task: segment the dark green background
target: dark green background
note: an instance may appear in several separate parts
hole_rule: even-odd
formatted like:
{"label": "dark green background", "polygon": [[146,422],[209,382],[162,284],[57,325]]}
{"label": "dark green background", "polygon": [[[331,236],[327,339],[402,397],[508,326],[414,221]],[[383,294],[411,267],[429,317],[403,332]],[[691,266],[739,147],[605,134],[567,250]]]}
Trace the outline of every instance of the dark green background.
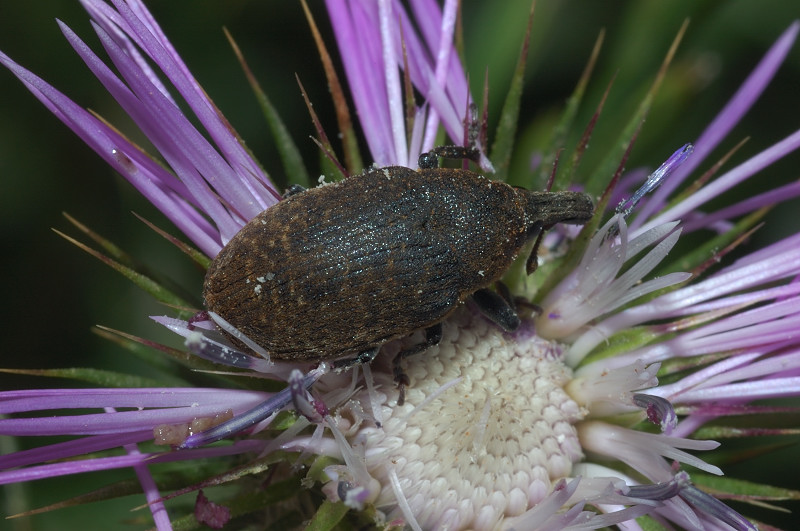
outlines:
{"label": "dark green background", "polygon": [[[143,226],[130,212],[137,212],[171,230],[164,218],[41,106],[8,72],[0,72],[0,242],[4,280],[1,366],[32,368],[90,366],[147,373],[144,365],[90,332],[95,322],[163,341],[175,341],[146,317],[169,312],[118,275],[53,234],[51,226],[75,234],[60,213],[65,210],[151,266],[169,272],[191,291],[199,291],[201,276],[184,257]],[[684,17],[693,19],[667,82],[647,122],[628,166],[657,165],[677,147],[697,136],[772,42],[800,13],[800,6],[787,1],[544,1],[538,2],[522,121],[545,120],[559,110],[576,82],[600,28],[607,27],[606,43],[579,123],[588,119],[613,73],[619,73],[605,113],[592,140],[587,163],[600,158],[640,99]],[[290,0],[149,1],[151,9],[202,85],[246,140],[269,172],[282,172],[252,95],[221,32],[224,25],[232,32],[307,157],[312,175],[317,173],[318,152],[307,136],[314,133],[293,76],[298,73],[330,133],[335,129],[327,89],[299,4]],[[96,41],[82,9],[74,0],[38,0],[31,2],[3,2],[0,11],[0,49],[56,85],[83,106],[90,107],[124,129],[128,122],[65,42],[53,19],[60,18],[94,46]],[[528,11],[528,1],[465,2],[465,43],[473,87],[479,87],[488,64],[491,84],[491,116],[496,118],[518,50]],[[738,162],[800,128],[800,44],[796,44],[773,84],[723,147],[725,151],[746,135],[753,138],[735,158]],[[799,488],[796,447],[758,461],[756,479]],[[91,528],[98,517],[81,508],[14,524],[38,529]],[[799,230],[796,200],[773,213],[751,247]],[[797,153],[762,173],[741,190],[745,194],[799,178]],[[67,492],[83,491],[103,480],[90,476],[43,482],[32,487],[43,504],[60,498],[56,485],[68,486]],[[2,376],[1,388],[60,385],[59,381]],[[107,523],[126,520],[129,499],[100,510],[116,511]],[[519,135],[536,143],[543,129],[523,124]],[[320,2],[310,2],[327,37],[331,37]]]}

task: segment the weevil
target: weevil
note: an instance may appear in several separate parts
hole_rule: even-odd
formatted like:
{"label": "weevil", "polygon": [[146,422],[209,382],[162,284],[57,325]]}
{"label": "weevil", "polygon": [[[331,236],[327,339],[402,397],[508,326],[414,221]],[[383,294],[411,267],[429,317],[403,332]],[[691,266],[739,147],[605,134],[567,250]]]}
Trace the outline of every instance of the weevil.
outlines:
{"label": "weevil", "polygon": [[426,341],[397,355],[394,373],[401,388],[406,382],[398,360],[436,344],[442,336],[441,322],[470,296],[487,316],[508,331],[520,325],[515,311],[506,299],[488,288],[506,272],[525,244],[543,229],[558,223],[584,224],[593,214],[593,204],[588,195],[576,192],[534,192],[491,180],[466,169],[438,168],[438,156],[476,159],[476,150],[445,145],[419,157],[419,170],[396,166],[373,169],[332,184],[287,194],[286,198],[255,217],[229,241],[210,265],[204,282],[205,305],[262,347],[276,360],[305,361],[338,360],[341,366],[371,361],[384,343],[425,329]]}

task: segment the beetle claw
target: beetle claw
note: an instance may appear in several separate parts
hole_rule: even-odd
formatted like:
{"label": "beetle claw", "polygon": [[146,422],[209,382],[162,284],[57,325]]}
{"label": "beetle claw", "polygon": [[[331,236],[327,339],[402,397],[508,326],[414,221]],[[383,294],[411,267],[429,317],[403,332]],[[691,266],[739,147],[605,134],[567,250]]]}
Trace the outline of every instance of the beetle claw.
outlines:
{"label": "beetle claw", "polygon": [[333,365],[334,369],[338,372],[340,372],[350,368],[356,365],[360,365],[367,364],[373,361],[380,349],[380,347],[375,347],[375,348],[366,350],[361,352],[355,357],[336,361]]}
{"label": "beetle claw", "polygon": [[516,330],[520,325],[520,320],[514,307],[514,301],[507,289],[501,294],[486,288],[475,291],[471,298],[483,315],[506,331],[509,332]]}
{"label": "beetle claw", "polygon": [[403,405],[405,401],[405,387],[410,385],[410,381],[403,369],[401,363],[404,358],[418,354],[437,344],[441,341],[443,333],[442,324],[438,323],[424,330],[426,337],[424,342],[413,346],[398,353],[393,360],[393,369],[394,379],[397,384],[399,394],[397,402],[398,405]]}

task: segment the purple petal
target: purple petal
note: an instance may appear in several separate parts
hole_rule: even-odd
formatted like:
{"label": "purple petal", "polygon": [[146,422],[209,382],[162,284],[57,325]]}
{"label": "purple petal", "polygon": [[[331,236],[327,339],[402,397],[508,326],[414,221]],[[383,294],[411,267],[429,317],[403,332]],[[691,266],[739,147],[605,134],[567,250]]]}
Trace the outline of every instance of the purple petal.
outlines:
{"label": "purple petal", "polygon": [[68,441],[30,449],[0,456],[0,469],[6,469],[65,459],[119,447],[129,444],[153,439],[152,429],[120,434],[112,434],[84,437]]}
{"label": "purple petal", "polygon": [[[288,386],[256,406],[241,414],[237,414],[234,418],[222,423],[207,431],[189,436],[180,448],[194,448],[212,443],[240,432],[272,417],[292,401],[292,386]],[[320,366],[312,370],[302,378],[301,388],[307,390],[324,374],[330,369],[324,361]]]}
{"label": "purple petal", "polygon": [[95,471],[132,467],[144,464],[151,464],[199,459],[239,454],[256,451],[264,447],[264,442],[256,440],[237,441],[234,445],[222,447],[207,448],[157,454],[130,455],[115,457],[94,458],[42,465],[20,469],[0,471],[0,485]]}
{"label": "purple petal", "polygon": [[635,393],[632,398],[635,405],[646,410],[647,417],[649,421],[659,426],[661,431],[669,435],[675,427],[677,423],[677,416],[671,403],[667,400],[659,396],[640,393]]}
{"label": "purple petal", "polygon": [[[437,130],[440,122],[453,140],[460,144],[463,133],[462,118],[471,100],[468,95],[466,78],[452,44],[454,1],[450,0],[445,5],[448,15],[443,19],[438,6],[429,0],[416,1],[412,6],[418,18],[424,18],[423,29],[425,40],[421,40],[404,8],[398,1],[386,0],[379,2],[351,0],[327,0],[327,6],[354,101],[375,163],[379,165],[397,164],[414,167],[420,151],[431,149],[434,140],[430,132]],[[402,89],[397,69],[403,65],[402,48],[405,44],[409,74],[412,82],[426,98],[431,110],[427,117],[426,134],[418,140],[407,144],[404,119]],[[402,27],[402,39],[397,24],[398,18]],[[436,58],[439,63],[432,65],[430,57]]]}
{"label": "purple petal", "polygon": [[[781,288],[760,289],[763,286],[800,275],[800,234],[796,234],[750,254],[702,281],[691,284],[655,299],[647,303],[627,309],[594,325],[591,330],[573,343],[569,356],[578,357],[587,353],[605,338],[616,332],[645,322],[686,315],[690,315],[711,309],[728,308],[732,311],[742,304],[774,297],[790,295],[797,292],[797,285],[788,285]],[[664,345],[649,347],[646,357],[638,350],[604,360],[602,364],[610,368],[628,365],[641,356],[651,361],[676,354]]]}
{"label": "purple petal", "polygon": [[[113,72],[63,23],[59,23],[66,38],[88,66],[157,148],[177,177],[119,134],[37,77],[0,54],[0,62],[10,69],[47,107],[113,167],[123,175],[205,252],[212,257],[250,219],[278,200],[279,196],[262,169],[247,152],[230,125],[207,97],[141,2],[134,0],[128,2],[114,1],[114,7],[95,0],[84,0],[83,5],[93,18],[93,27],[125,83]],[[202,124],[204,132],[197,130],[182,112],[157,72],[150,66],[150,60],[164,74]],[[212,225],[205,216],[211,217],[216,226]]]}
{"label": "purple petal", "polygon": [[0,418],[0,434],[9,435],[96,435],[134,432],[144,429],[151,429],[157,425],[186,423],[196,418],[213,417],[225,409],[231,409],[237,415],[261,402],[270,395],[253,391],[243,391],[208,389],[97,389],[12,391],[0,394],[0,413],[13,413],[48,410],[87,408],[138,408],[133,411],[62,416],[27,418]]}
{"label": "purple petal", "polygon": [[657,192],[640,213],[631,225],[638,230],[643,230],[639,225],[664,206],[669,196],[708,155],[732,129],[760,96],[789,52],[800,29],[800,22],[793,22],[771,48],[732,98],[696,141],[694,154]]}
{"label": "purple petal", "polygon": [[643,185],[639,187],[633,195],[629,198],[620,202],[615,211],[622,214],[627,218],[642,198],[656,189],[687,160],[693,151],[693,145],[688,143],[676,151],[658,168],[648,176]]}
{"label": "purple petal", "polygon": [[[113,1],[119,12],[118,16],[100,1],[83,1],[88,13],[98,15],[96,19],[108,33],[116,34],[121,42],[126,42],[128,36],[156,63],[188,104],[237,176],[224,186],[249,190],[257,202],[261,202],[261,210],[276,202],[278,195],[260,166],[253,160],[233,133],[230,125],[219,112],[194,78],[152,16],[141,2],[133,0],[127,2]],[[241,211],[247,208],[247,203],[232,205]],[[156,80],[156,75],[151,73],[147,76]],[[116,32],[115,26],[122,30]],[[145,68],[144,73],[151,72]],[[146,64],[143,60],[138,63]]]}
{"label": "purple petal", "polygon": [[713,518],[721,521],[740,531],[757,531],[756,527],[735,511],[711,495],[704,492],[692,486],[688,486],[681,491],[681,497],[688,501],[692,506],[697,508],[699,513],[704,516]]}
{"label": "purple petal", "polygon": [[[130,87],[126,87],[100,59],[68,28],[62,24],[64,35],[89,68],[153,143],[181,179],[188,193],[187,199],[194,201],[201,210],[213,218],[219,229],[224,243],[238,231],[246,220],[255,216],[257,212],[244,219],[233,219],[229,212],[221,205],[201,176],[217,171],[224,176],[232,173],[215,150],[190,123],[177,106],[149,83],[147,76],[143,75],[136,64],[124,52],[101,28],[94,26],[101,42]],[[224,198],[235,205],[248,203],[248,199],[229,197]]]}
{"label": "purple petal", "polygon": [[349,86],[373,160],[379,165],[386,165],[399,162],[393,150],[394,144],[389,134],[391,130],[388,109],[383,103],[382,97],[386,92],[384,76],[375,74],[382,71],[379,53],[381,47],[380,34],[374,29],[378,27],[377,21],[371,19],[365,11],[371,6],[348,0],[327,0],[326,4],[348,80]]}
{"label": "purple petal", "polygon": [[[172,527],[170,519],[158,488],[146,464],[141,463],[133,466],[135,472],[145,495],[150,510],[157,528],[160,531],[171,531]],[[135,444],[127,444],[125,449],[129,456],[141,456],[143,455]]]}
{"label": "purple petal", "polygon": [[189,219],[176,214],[193,208],[186,203],[183,185],[168,172],[143,153],[134,145],[38,77],[14,62],[4,54],[0,53],[0,63],[12,71],[45,106],[103,158],[107,163],[124,176],[152,203],[163,212],[197,245],[205,252],[213,257],[221,248],[218,231],[201,217]]}
{"label": "purple petal", "polygon": [[387,89],[387,105],[389,112],[391,129],[394,146],[395,160],[400,161],[408,161],[408,155],[406,139],[404,107],[403,103],[404,99],[401,80],[395,60],[396,55],[394,34],[397,26],[397,13],[393,12],[392,5],[400,5],[388,0],[378,0],[379,23],[382,46],[383,71]]}
{"label": "purple petal", "polygon": [[769,207],[790,199],[800,196],[800,182],[796,182],[775,188],[748,198],[709,214],[701,215],[685,221],[682,226],[687,233],[702,228],[711,228],[717,223],[732,219],[764,207]]}
{"label": "purple petal", "polygon": [[112,407],[116,408],[181,407],[188,407],[202,404],[207,405],[232,402],[250,403],[263,400],[268,394],[254,391],[207,388],[131,388],[105,389],[46,389],[9,391],[0,393],[0,414],[5,414],[53,409],[82,408],[99,408]]}
{"label": "purple petal", "polygon": [[[647,221],[637,232],[646,230],[649,228],[665,222],[680,219],[698,210],[700,206],[713,199],[769,166],[778,160],[800,147],[800,129],[784,139],[719,177],[679,203],[672,208]],[[695,228],[708,224],[710,220],[703,223],[695,223],[691,225]],[[783,200],[789,199],[795,196],[787,194],[779,198]],[[796,196],[799,191],[792,188]],[[715,220],[715,216],[708,219]]]}
{"label": "purple petal", "polygon": [[[18,436],[77,435],[96,435],[133,432],[145,428],[152,428],[161,424],[174,424],[187,423],[195,418],[216,416],[221,410],[221,405],[208,405],[208,406],[151,410],[64,416],[29,419],[22,418],[0,419],[0,433]],[[235,413],[240,413],[244,410],[239,407]]]}
{"label": "purple petal", "polygon": [[788,378],[773,378],[766,381],[752,381],[718,386],[708,389],[699,389],[686,392],[680,396],[680,400],[688,403],[699,402],[711,402],[721,400],[750,401],[773,398],[795,397],[800,386],[800,377],[790,377]]}

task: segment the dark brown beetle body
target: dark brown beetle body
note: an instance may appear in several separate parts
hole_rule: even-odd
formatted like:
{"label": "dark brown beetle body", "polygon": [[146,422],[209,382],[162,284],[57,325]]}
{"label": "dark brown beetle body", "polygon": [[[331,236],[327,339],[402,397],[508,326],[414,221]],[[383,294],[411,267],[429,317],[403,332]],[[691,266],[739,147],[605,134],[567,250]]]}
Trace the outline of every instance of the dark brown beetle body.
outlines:
{"label": "dark brown beetle body", "polygon": [[583,223],[590,218],[593,207],[588,195],[572,192],[531,192],[487,179],[471,171],[441,168],[414,170],[404,167],[385,167],[290,196],[252,219],[225,247],[209,266],[203,291],[207,307],[267,350],[275,360],[333,360],[351,358],[380,347],[383,343],[441,323],[465,298],[497,281],[504,274],[532,233],[559,222]]}

